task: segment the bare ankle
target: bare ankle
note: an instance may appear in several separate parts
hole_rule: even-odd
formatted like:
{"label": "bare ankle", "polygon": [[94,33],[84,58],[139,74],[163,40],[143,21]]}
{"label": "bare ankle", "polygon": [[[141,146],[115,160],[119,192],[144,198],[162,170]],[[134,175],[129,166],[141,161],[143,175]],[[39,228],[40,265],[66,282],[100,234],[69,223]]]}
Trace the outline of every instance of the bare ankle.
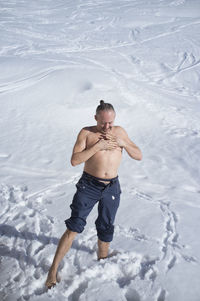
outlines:
{"label": "bare ankle", "polygon": [[98,240],[98,260],[107,258],[108,257],[109,243],[110,242],[104,242],[100,240]]}
{"label": "bare ankle", "polygon": [[55,266],[51,266],[49,270],[49,274],[51,274],[56,275],[57,271],[57,268]]}

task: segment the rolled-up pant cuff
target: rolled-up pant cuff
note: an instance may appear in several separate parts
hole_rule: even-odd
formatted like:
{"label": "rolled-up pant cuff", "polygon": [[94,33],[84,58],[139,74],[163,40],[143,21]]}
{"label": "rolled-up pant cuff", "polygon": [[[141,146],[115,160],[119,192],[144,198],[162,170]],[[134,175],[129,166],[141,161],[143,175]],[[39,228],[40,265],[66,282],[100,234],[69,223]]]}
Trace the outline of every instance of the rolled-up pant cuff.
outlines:
{"label": "rolled-up pant cuff", "polygon": [[104,242],[111,242],[113,239],[113,237],[104,236],[98,235],[99,240],[100,240]]}
{"label": "rolled-up pant cuff", "polygon": [[70,218],[66,220],[65,219],[65,224],[68,229],[74,232],[81,233],[83,232],[85,225],[86,224],[82,222],[84,221],[82,221],[81,225],[79,221],[76,220],[78,219],[73,219],[72,217]]}
{"label": "rolled-up pant cuff", "polygon": [[113,240],[114,230],[114,226],[112,225],[111,229],[107,230],[103,230],[97,229],[97,235],[99,239],[100,240],[104,242],[111,242]]}

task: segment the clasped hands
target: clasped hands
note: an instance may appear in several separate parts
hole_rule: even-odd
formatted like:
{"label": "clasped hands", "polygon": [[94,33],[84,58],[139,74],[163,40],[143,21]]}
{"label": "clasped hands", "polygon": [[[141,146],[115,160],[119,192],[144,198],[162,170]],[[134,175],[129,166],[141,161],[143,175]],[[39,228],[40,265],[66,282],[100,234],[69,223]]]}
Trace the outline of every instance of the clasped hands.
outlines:
{"label": "clasped hands", "polygon": [[98,143],[97,143],[100,148],[100,150],[111,150],[121,147],[119,148],[123,147],[123,140],[116,136],[110,133],[106,132],[102,132],[99,137],[99,139]]}

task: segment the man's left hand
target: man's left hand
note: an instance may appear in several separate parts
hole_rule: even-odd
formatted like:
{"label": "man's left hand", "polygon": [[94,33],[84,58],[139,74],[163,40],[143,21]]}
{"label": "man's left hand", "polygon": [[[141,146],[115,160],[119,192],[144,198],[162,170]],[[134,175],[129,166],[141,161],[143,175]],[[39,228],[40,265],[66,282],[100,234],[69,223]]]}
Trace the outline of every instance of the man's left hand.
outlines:
{"label": "man's left hand", "polygon": [[125,145],[125,144],[124,140],[119,137],[116,136],[108,132],[102,132],[102,135],[104,139],[110,140],[116,142],[117,142],[118,146],[120,147],[124,147]]}

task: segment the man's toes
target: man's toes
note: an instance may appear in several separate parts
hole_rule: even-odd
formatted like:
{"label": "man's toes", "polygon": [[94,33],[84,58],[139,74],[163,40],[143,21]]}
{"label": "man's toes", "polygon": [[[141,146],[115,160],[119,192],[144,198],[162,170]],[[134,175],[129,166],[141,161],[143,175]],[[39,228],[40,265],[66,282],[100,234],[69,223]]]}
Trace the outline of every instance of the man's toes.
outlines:
{"label": "man's toes", "polygon": [[51,289],[52,286],[53,288],[56,284],[56,282],[52,281],[46,281],[46,283],[45,284],[48,289]]}
{"label": "man's toes", "polygon": [[47,288],[50,289],[51,289],[51,288],[56,286],[56,283],[52,282],[54,283],[50,283],[46,284]]}

